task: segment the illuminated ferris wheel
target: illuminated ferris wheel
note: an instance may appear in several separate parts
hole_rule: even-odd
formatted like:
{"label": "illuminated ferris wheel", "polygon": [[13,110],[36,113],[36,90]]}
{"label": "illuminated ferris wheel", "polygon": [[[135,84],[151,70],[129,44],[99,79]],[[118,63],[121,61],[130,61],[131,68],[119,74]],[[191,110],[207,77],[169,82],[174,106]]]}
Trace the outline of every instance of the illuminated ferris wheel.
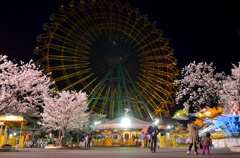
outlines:
{"label": "illuminated ferris wheel", "polygon": [[167,46],[169,40],[162,37],[162,31],[156,28],[156,22],[148,22],[148,15],[141,15],[139,9],[131,9],[129,4],[122,5],[119,0],[111,1],[80,0],[80,3],[71,0],[68,7],[60,6],[58,14],[51,14],[49,18],[50,22],[43,24],[42,29],[46,32],[36,37],[39,45],[34,51],[41,56],[37,62],[47,72],[52,72],[52,79],[54,80],[59,91],[66,90],[81,90],[88,94],[88,101],[87,105],[89,109],[102,114],[106,114],[109,119],[119,117],[124,115],[124,109],[129,107],[131,116],[141,119],[152,118],[169,111],[168,106],[174,103],[173,94],[175,90],[172,83],[178,73],[176,66],[177,61],[172,55],[174,50]]}

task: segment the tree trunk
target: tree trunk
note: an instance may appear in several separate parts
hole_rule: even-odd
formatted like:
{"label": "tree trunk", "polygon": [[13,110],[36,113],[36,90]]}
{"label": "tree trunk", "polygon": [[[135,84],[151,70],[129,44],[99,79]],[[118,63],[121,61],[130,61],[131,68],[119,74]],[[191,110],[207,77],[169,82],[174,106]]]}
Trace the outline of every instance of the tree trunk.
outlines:
{"label": "tree trunk", "polygon": [[[58,134],[58,139],[61,140],[61,131],[59,129]],[[61,142],[60,141],[60,143],[61,143]]]}
{"label": "tree trunk", "polygon": [[62,129],[61,132],[60,144],[63,144],[63,146],[66,142],[65,138],[66,132],[66,130]]}
{"label": "tree trunk", "polygon": [[77,144],[79,144],[80,140],[80,134],[81,133],[77,132]]}

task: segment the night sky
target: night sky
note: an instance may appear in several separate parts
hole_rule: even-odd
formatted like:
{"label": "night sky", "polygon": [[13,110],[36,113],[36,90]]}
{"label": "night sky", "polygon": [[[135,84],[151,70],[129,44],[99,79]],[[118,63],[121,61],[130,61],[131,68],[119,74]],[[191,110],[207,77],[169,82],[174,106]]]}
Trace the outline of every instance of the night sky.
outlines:
{"label": "night sky", "polygon": [[[152,0],[119,0],[123,5],[128,1],[132,9],[139,7],[141,14],[148,14],[149,18],[149,21],[157,21],[157,28],[164,31],[164,36],[170,40],[169,46],[174,48],[175,52],[174,56],[178,59],[178,67],[180,70],[191,62],[193,61],[200,62],[212,62],[217,67],[217,71],[223,71],[229,74],[232,67],[231,63],[238,64],[240,51],[240,10],[236,0],[231,2],[212,0]],[[45,22],[49,22],[48,18],[50,14],[58,12],[58,8],[61,4],[68,5],[69,0],[5,0],[0,2],[0,53],[8,55],[10,59],[14,59],[28,61],[31,59],[36,59],[32,52],[37,43],[35,39],[38,34],[43,33],[41,27]]]}

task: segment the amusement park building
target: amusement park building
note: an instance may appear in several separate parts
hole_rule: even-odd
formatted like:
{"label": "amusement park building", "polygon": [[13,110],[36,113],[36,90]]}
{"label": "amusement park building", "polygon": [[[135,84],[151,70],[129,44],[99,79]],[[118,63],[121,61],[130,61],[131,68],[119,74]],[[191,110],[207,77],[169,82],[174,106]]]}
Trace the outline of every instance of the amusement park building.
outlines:
{"label": "amusement park building", "polygon": [[[136,145],[137,142],[139,142],[141,134],[141,130],[151,125],[151,123],[140,120],[130,116],[125,116],[118,118],[102,124],[97,125],[92,128],[93,132],[94,137],[95,135],[95,140],[93,141],[93,145],[116,146],[125,145],[129,146],[132,145]],[[124,119],[128,118],[127,122],[124,122]]]}

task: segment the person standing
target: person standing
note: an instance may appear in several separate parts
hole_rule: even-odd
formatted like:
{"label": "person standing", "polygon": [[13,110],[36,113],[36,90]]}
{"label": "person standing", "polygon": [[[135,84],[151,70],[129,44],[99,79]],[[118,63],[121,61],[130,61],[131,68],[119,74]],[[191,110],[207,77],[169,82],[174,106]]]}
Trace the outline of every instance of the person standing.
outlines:
{"label": "person standing", "polygon": [[144,132],[142,132],[141,137],[141,148],[144,148],[144,144],[145,136]]}
{"label": "person standing", "polygon": [[138,145],[139,143],[139,138],[138,134],[136,134],[135,141],[135,145]]}
{"label": "person standing", "polygon": [[92,139],[91,135],[88,135],[88,137],[87,148],[90,148]]}
{"label": "person standing", "polygon": [[20,137],[18,135],[16,138],[16,148],[18,148],[19,142]]}
{"label": "person standing", "polygon": [[190,152],[192,148],[193,145],[194,147],[194,152],[195,150],[194,154],[199,154],[197,151],[198,148],[197,145],[199,142],[199,132],[198,132],[200,128],[200,127],[195,124],[194,125],[195,119],[192,119],[187,125],[189,132],[189,144],[190,142],[187,154],[190,154]]}
{"label": "person standing", "polygon": [[132,135],[132,145],[136,145],[135,142],[135,137],[136,139],[134,132]]}
{"label": "person standing", "polygon": [[202,139],[203,150],[202,148],[202,155],[206,154],[205,153],[205,151],[206,149],[208,154],[210,157],[210,153],[209,146],[213,145],[212,144],[212,139],[210,137],[210,133],[208,132],[207,131],[206,136],[205,135]]}
{"label": "person standing", "polygon": [[87,148],[88,147],[89,135],[88,133],[85,138],[85,148]]}
{"label": "person standing", "polygon": [[149,142],[148,136],[149,136],[146,131],[145,136],[145,146],[148,147],[149,147],[149,145],[148,140]]}
{"label": "person standing", "polygon": [[36,146],[36,142],[37,142],[35,138],[33,136],[31,148],[35,148]]}

